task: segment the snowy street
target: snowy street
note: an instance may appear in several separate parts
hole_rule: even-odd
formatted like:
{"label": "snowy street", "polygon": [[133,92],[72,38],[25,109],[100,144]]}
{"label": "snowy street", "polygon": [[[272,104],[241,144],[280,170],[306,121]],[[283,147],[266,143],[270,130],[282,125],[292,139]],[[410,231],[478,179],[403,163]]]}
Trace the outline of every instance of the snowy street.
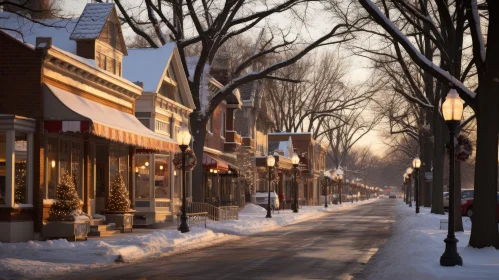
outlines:
{"label": "snowy street", "polygon": [[364,268],[364,266],[385,242],[390,235],[396,201],[392,199],[380,199],[366,204],[325,215],[321,218],[309,220],[269,231],[241,238],[207,248],[188,252],[172,256],[146,260],[131,264],[117,264],[101,270],[86,271],[84,275],[80,273],[62,276],[66,279],[181,279],[324,279],[328,278],[341,279],[349,279]]}

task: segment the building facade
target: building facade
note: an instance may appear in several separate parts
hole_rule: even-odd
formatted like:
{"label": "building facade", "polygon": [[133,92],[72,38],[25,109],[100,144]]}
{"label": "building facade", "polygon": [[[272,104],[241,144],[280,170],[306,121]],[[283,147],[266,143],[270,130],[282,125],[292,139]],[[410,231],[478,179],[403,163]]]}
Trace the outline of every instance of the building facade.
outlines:
{"label": "building facade", "polygon": [[[128,54],[114,4],[108,3],[87,4],[80,18],[55,22],[49,19],[50,27],[28,21],[8,12],[0,12],[0,26],[14,31],[0,31],[0,133],[0,242],[19,242],[39,238],[41,230],[48,217],[48,211],[56,198],[56,188],[64,174],[72,175],[83,210],[91,216],[105,209],[111,180],[116,176],[122,176],[129,191],[131,201],[135,199],[135,188],[136,149],[147,149],[168,153],[178,150],[176,142],[166,135],[156,133],[146,128],[135,116],[135,102],[142,94],[142,88],[122,77],[123,57]],[[57,29],[54,24],[61,25]]]}

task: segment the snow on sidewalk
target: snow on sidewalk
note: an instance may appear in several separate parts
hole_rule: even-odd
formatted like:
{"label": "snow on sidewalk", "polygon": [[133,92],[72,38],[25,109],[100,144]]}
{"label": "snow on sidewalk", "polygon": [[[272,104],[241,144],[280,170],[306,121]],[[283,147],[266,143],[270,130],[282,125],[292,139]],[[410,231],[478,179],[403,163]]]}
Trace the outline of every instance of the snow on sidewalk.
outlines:
{"label": "snow on sidewalk", "polygon": [[199,228],[195,226],[191,228],[191,232],[184,234],[172,229],[154,231],[142,234],[120,234],[110,237],[78,242],[69,242],[64,239],[45,241],[31,241],[23,243],[0,243],[0,279],[41,278],[63,275],[72,272],[98,268],[111,265],[117,261],[128,262],[135,262],[147,258],[163,256],[188,250],[210,246],[222,242],[235,239],[240,235],[248,235],[311,219],[319,218],[330,212],[339,211],[375,201],[373,198],[367,201],[351,203],[345,203],[341,205],[330,205],[327,209],[322,206],[305,206],[296,214],[288,210],[273,214],[273,219],[265,219],[266,209],[249,203],[240,213],[238,221],[208,222],[208,229]]}
{"label": "snow on sidewalk", "polygon": [[447,228],[440,230],[440,219],[447,219],[447,215],[430,214],[430,208],[420,208],[420,214],[416,215],[414,207],[410,208],[401,201],[395,206],[398,218],[394,226],[393,234],[382,249],[376,254],[366,268],[365,272],[366,278],[379,280],[388,279],[482,279],[499,279],[499,250],[492,248],[477,249],[468,247],[471,227],[471,220],[467,217],[463,217],[464,232],[457,232],[455,237],[459,240],[458,251],[463,260],[463,266],[449,267],[440,267],[440,257],[445,249],[444,240],[447,234]]}
{"label": "snow on sidewalk", "polygon": [[292,210],[286,210],[272,213],[272,218],[270,219],[265,218],[267,210],[254,204],[249,204],[239,212],[239,220],[234,220],[219,222],[209,222],[207,226],[210,229],[217,232],[239,235],[239,236],[250,235],[265,231],[272,230],[282,226],[288,225],[307,220],[319,218],[331,212],[339,211],[375,201],[375,199],[361,201],[352,203],[350,202],[346,202],[340,205],[330,204],[327,209],[323,206],[304,206],[300,208],[298,213],[293,213]]}
{"label": "snow on sidewalk", "polygon": [[83,242],[69,242],[64,239],[44,241],[31,241],[24,243],[0,243],[0,279],[7,278],[31,277],[43,278],[81,270],[100,267],[118,261],[131,262],[150,257],[157,257],[191,249],[205,247],[237,237],[219,233],[215,233],[210,230],[193,227],[189,233],[183,234],[175,230],[158,230],[142,235],[131,235],[123,234],[121,238],[81,241]]}

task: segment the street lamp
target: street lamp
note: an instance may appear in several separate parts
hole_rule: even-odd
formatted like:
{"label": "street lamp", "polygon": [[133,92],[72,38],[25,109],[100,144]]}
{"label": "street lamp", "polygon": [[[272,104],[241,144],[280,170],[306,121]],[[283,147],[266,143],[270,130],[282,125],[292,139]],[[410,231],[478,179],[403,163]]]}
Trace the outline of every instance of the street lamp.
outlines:
{"label": "street lamp", "polygon": [[[329,187],[329,183],[330,182],[326,181],[325,190],[324,189],[325,203],[325,208],[328,208],[327,200]],[[326,178],[325,176],[324,178]]]}
{"label": "street lamp", "polygon": [[268,205],[266,218],[272,218],[271,211],[271,202],[270,204],[271,197],[270,193],[271,187],[271,172],[275,164],[275,160],[274,156],[270,155],[268,157],[267,155],[266,161],[268,169],[269,182],[268,191]]}
{"label": "street lamp", "polygon": [[419,204],[419,177],[418,179],[419,173],[419,169],[421,166],[421,160],[418,158],[420,157],[417,157],[413,159],[412,165],[415,171],[415,176],[414,174],[415,180],[415,190],[416,208],[416,214],[420,213]]}
{"label": "street lamp", "polygon": [[449,203],[448,226],[448,233],[447,237],[444,241],[446,245],[445,251],[440,259],[441,266],[453,266],[458,265],[462,266],[463,262],[461,257],[457,251],[457,243],[458,241],[455,236],[454,229],[454,190],[454,173],[455,157],[454,142],[455,134],[461,120],[463,111],[463,106],[462,101],[455,89],[451,89],[447,95],[445,101],[442,105],[442,114],[449,130],[450,153],[449,154]]}
{"label": "street lamp", "polygon": [[411,182],[410,177],[413,171],[413,169],[409,167],[408,169],[407,167],[406,174],[408,174],[408,178],[409,194],[409,207],[412,207],[412,186]]}
{"label": "street lamp", "polygon": [[339,203],[342,204],[342,185],[343,175],[343,171],[340,169],[338,169],[334,172],[338,175],[339,179]]}
{"label": "street lamp", "polygon": [[298,155],[295,152],[292,157],[292,162],[294,174],[294,186],[295,188],[294,207],[293,211],[294,213],[298,213],[298,208],[299,210],[298,203],[298,196],[299,194],[298,189],[297,179],[296,177],[297,169],[300,160]]}
{"label": "street lamp", "polygon": [[182,204],[181,224],[179,228],[182,234],[190,231],[189,227],[187,223],[186,206],[186,188],[185,181],[186,177],[185,164],[185,152],[189,145],[191,141],[191,134],[186,126],[182,126],[179,130],[177,137],[177,142],[182,152],[182,195],[183,193]]}

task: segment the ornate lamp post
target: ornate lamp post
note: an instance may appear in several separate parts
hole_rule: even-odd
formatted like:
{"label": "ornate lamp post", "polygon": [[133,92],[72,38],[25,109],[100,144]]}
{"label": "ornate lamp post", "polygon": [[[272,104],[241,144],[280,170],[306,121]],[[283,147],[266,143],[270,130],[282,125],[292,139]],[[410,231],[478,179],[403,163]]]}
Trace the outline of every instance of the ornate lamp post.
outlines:
{"label": "ornate lamp post", "polygon": [[408,179],[409,195],[409,207],[412,207],[412,183],[410,179],[411,179],[411,175],[413,171],[413,169],[409,167],[408,169],[407,167],[406,174],[408,174]]}
{"label": "ornate lamp post", "polygon": [[271,201],[270,203],[271,197],[270,193],[271,189],[271,173],[273,168],[275,164],[275,160],[274,156],[270,155],[268,157],[267,155],[266,161],[268,169],[269,180],[268,193],[268,205],[266,218],[272,218],[271,211]]}
{"label": "ornate lamp post", "polygon": [[407,190],[406,179],[406,175],[404,172],[403,176],[403,180],[404,196],[404,201],[407,205],[408,202],[407,197]]}
{"label": "ornate lamp post", "polygon": [[294,189],[295,193],[293,211],[294,213],[298,213],[299,206],[298,205],[298,197],[299,193],[298,189],[297,178],[296,179],[297,168],[299,164],[300,159],[296,153],[294,153],[292,157],[293,170],[294,174]]}
{"label": "ornate lamp post", "polygon": [[336,172],[337,176],[338,174],[339,180],[339,204],[342,204],[342,185],[343,175],[343,171],[341,169],[337,169]]}
{"label": "ornate lamp post", "polygon": [[421,166],[421,160],[417,157],[413,160],[412,165],[415,171],[415,176],[414,174],[415,180],[415,190],[416,208],[416,213],[420,213],[419,204],[419,169]]}
{"label": "ornate lamp post", "polygon": [[185,167],[185,152],[189,145],[191,141],[191,136],[187,127],[186,126],[182,126],[179,131],[177,135],[177,142],[182,152],[182,196],[183,194],[182,201],[182,205],[181,210],[182,208],[181,223],[179,229],[181,233],[185,233],[190,231],[189,227],[187,223],[186,208],[186,191],[185,178],[186,174]]}
{"label": "ornate lamp post", "polygon": [[454,141],[456,130],[461,120],[463,111],[463,106],[462,101],[455,89],[451,89],[447,95],[445,101],[442,105],[442,113],[449,130],[450,141],[449,166],[449,203],[448,226],[448,233],[447,237],[444,241],[446,245],[445,251],[440,259],[441,266],[454,266],[458,265],[462,266],[463,262],[461,257],[457,251],[457,244],[458,240],[455,238],[454,227],[454,196],[454,170],[455,160]]}

